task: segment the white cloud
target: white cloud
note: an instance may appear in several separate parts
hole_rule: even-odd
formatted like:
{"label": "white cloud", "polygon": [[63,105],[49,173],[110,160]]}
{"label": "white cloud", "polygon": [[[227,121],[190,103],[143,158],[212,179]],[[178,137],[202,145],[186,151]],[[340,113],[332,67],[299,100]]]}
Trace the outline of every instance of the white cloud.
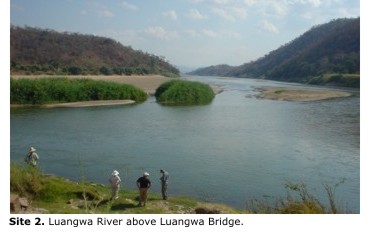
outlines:
{"label": "white cloud", "polygon": [[124,1],[123,3],[122,1],[120,5],[125,9],[128,10],[135,11],[139,9],[138,7],[134,5]]}
{"label": "white cloud", "polygon": [[163,16],[167,17],[173,20],[177,20],[178,18],[177,14],[175,10],[171,10],[167,12],[165,12],[164,11]]}
{"label": "white cloud", "polygon": [[102,10],[98,10],[98,15],[104,17],[110,18],[114,17],[114,15],[110,10],[106,9],[100,9]]}
{"label": "white cloud", "polygon": [[222,18],[232,22],[234,22],[238,19],[245,19],[247,15],[247,11],[245,8],[230,6],[232,7],[220,8],[213,8],[212,11],[215,14],[221,17]]}
{"label": "white cloud", "polygon": [[212,12],[215,14],[229,21],[233,21],[232,22],[236,21],[236,18],[231,14],[225,10],[223,9],[218,8],[214,8],[213,7]]}
{"label": "white cloud", "polygon": [[322,3],[322,1],[320,0],[306,0],[306,2],[314,6],[315,7],[319,7]]}
{"label": "white cloud", "polygon": [[214,38],[219,36],[219,33],[216,32],[212,30],[211,30],[206,29],[202,30],[203,35]]}
{"label": "white cloud", "polygon": [[270,22],[266,20],[265,20],[263,21],[262,21],[261,25],[261,29],[263,29],[265,31],[273,33],[279,33],[279,31],[277,27],[273,24]]}
{"label": "white cloud", "polygon": [[197,37],[201,36],[201,35],[197,30],[189,29],[190,30],[185,30],[183,33],[186,35],[184,36]]}
{"label": "white cloud", "polygon": [[178,34],[176,31],[168,31],[163,28],[164,27],[157,26],[155,27],[150,27],[144,30],[145,33],[156,38],[167,40],[175,38],[179,35]]}
{"label": "white cloud", "polygon": [[229,0],[213,0],[214,3],[219,4],[225,4],[229,3]]}
{"label": "white cloud", "polygon": [[276,16],[274,17],[282,18],[286,16],[288,14],[289,10],[289,4],[285,1],[279,2],[273,1],[264,6],[264,10],[263,10],[265,15]]}
{"label": "white cloud", "polygon": [[200,13],[197,9],[191,9],[189,12],[188,16],[192,19],[197,20],[203,20],[208,18],[208,16]]}

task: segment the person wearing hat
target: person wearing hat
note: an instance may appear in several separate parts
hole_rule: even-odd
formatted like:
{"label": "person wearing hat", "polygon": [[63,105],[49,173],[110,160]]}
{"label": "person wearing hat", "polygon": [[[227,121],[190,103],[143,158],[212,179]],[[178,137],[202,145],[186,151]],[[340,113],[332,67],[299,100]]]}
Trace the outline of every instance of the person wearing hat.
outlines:
{"label": "person wearing hat", "polygon": [[150,173],[144,172],[143,176],[138,179],[136,183],[138,188],[139,188],[139,192],[140,196],[139,197],[139,206],[144,206],[146,205],[148,189],[151,187],[151,182],[148,178],[149,174]]}
{"label": "person wearing hat", "polygon": [[162,176],[160,178],[161,184],[161,188],[162,196],[163,200],[167,200],[168,196],[167,190],[168,186],[169,173],[163,169],[160,169],[160,173],[162,173]]}
{"label": "person wearing hat", "polygon": [[109,183],[110,181],[112,193],[111,200],[116,199],[119,197],[118,194],[120,186],[120,184],[121,180],[119,176],[119,172],[115,170],[112,173],[111,177],[109,179]]}
{"label": "person wearing hat", "polygon": [[37,153],[36,154],[36,149],[34,147],[30,147],[29,150],[29,151],[25,159],[26,163],[27,163],[32,166],[35,167],[37,166],[37,162],[39,159],[39,157]]}

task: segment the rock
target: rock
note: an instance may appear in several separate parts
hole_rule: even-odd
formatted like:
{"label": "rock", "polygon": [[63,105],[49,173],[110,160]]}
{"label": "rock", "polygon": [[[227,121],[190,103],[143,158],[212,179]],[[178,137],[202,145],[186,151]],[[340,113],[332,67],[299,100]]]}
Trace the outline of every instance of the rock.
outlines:
{"label": "rock", "polygon": [[10,194],[10,211],[14,213],[15,213],[19,212],[20,208],[19,196],[15,194]]}
{"label": "rock", "polygon": [[18,213],[22,210],[27,210],[29,207],[29,202],[27,198],[23,197],[19,197],[19,195],[15,194],[10,194],[10,212],[14,213]]}
{"label": "rock", "polygon": [[211,209],[204,207],[197,207],[199,208],[195,208],[195,213],[198,214],[219,214],[221,213],[220,210],[215,209]]}

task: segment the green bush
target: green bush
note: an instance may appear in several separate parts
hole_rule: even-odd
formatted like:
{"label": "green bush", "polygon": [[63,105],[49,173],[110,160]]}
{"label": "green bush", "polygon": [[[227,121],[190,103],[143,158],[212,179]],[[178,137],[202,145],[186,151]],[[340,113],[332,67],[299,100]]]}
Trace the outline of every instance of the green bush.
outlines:
{"label": "green bush", "polygon": [[162,84],[160,87],[158,87],[155,93],[155,96],[158,102],[162,104],[175,105],[199,105],[206,104],[210,103],[213,99],[215,95],[212,89],[209,85],[194,81],[176,80],[172,80]]}
{"label": "green bush", "polygon": [[144,102],[147,98],[147,94],[142,90],[127,84],[119,84],[111,82],[100,81],[96,81],[88,79],[49,78],[42,79],[10,79],[10,100],[11,104],[39,104],[54,103],[71,102],[95,100],[120,100],[129,99],[138,102]]}

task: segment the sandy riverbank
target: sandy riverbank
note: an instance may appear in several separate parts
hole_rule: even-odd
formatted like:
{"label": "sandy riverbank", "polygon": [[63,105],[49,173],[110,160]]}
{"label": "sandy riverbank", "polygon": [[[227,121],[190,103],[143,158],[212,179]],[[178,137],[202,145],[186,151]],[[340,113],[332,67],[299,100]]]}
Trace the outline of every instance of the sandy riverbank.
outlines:
{"label": "sandy riverbank", "polygon": [[312,90],[298,89],[294,89],[278,87],[260,87],[255,89],[261,93],[256,96],[258,98],[274,100],[289,101],[315,101],[343,97],[347,97],[351,96],[351,93],[341,91],[323,90]]}

